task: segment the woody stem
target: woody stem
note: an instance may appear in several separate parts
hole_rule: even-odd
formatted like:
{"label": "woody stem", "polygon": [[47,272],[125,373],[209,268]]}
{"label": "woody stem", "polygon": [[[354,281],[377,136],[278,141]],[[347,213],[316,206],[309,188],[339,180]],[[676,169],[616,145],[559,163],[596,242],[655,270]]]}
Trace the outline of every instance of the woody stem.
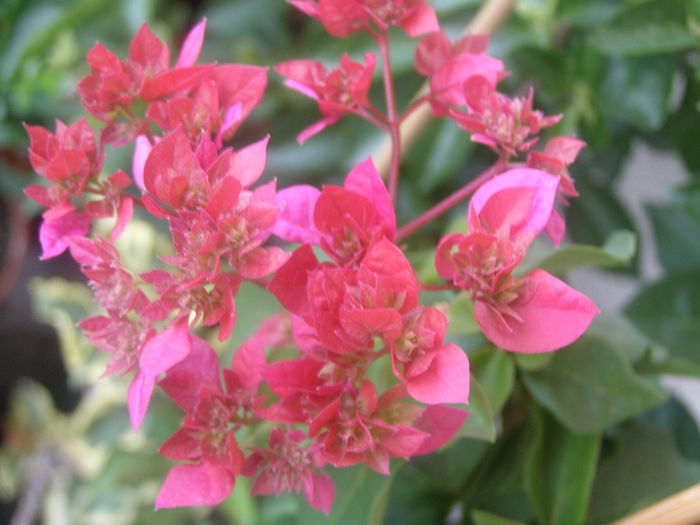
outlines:
{"label": "woody stem", "polygon": [[392,149],[388,181],[388,189],[393,202],[396,202],[399,175],[400,149],[400,121],[397,114],[393,78],[391,68],[390,49],[388,39],[388,34],[386,29],[382,29],[376,36],[381,55],[388,123]]}
{"label": "woody stem", "polygon": [[396,231],[395,242],[396,244],[420,228],[461,202],[473,193],[482,185],[491,178],[504,170],[506,166],[506,162],[503,158],[499,158],[499,160],[490,167],[464,186],[425,212],[403,226]]}

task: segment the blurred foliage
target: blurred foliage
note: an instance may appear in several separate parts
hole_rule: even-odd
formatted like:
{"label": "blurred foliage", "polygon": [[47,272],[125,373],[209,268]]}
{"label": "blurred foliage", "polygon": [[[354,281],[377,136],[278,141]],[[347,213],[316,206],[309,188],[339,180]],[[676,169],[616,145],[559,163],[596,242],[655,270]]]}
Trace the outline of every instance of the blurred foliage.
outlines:
{"label": "blurred foliage", "polygon": [[[246,479],[239,480],[232,496],[216,510],[194,509],[152,512],[152,501],[170,464],[154,452],[177,426],[179,411],[160,397],[138,435],[130,431],[124,400],[125,381],[115,378],[97,380],[106,358],[96,353],[74,327],[93,308],[83,287],[53,280],[33,283],[36,312],[59,332],[72,387],[82,392],[81,404],[68,416],[56,411],[48,394],[37,384],[23,383],[15,392],[0,461],[0,496],[11,500],[31,486],[34,467],[44,471],[43,523],[186,524],[367,523],[509,525],[529,523],[573,525],[606,523],[700,480],[700,435],[688,412],[659,386],[660,374],[700,375],[700,99],[700,4],[695,0],[519,0],[512,15],[492,38],[490,50],[513,72],[503,85],[512,94],[534,85],[537,106],[549,114],[565,114],[551,134],[575,134],[589,144],[571,170],[581,195],[566,210],[569,239],[560,250],[540,253],[526,264],[562,274],[580,266],[610,267],[640,284],[622,313],[603,312],[585,338],[558,353],[534,356],[508,354],[489,347],[477,330],[466,296],[449,297],[450,337],[470,350],[473,379],[469,418],[455,441],[434,455],[392,465],[393,477],[384,477],[359,467],[334,471],[338,501],[326,520],[295,496],[254,499],[248,495]],[[22,121],[51,127],[54,118],[73,122],[82,112],[73,88],[87,70],[83,55],[98,40],[122,57],[131,36],[145,20],[162,37],[175,44],[202,15],[209,19],[202,60],[246,62],[269,66],[283,60],[306,57],[334,63],[345,50],[355,57],[373,48],[371,39],[362,35],[334,41],[321,28],[280,0],[4,0],[0,8],[0,191],[14,199],[31,180]],[[338,182],[351,165],[374,151],[382,136],[365,123],[348,117],[299,148],[294,136],[317,117],[314,103],[282,88],[279,78],[271,71],[267,97],[235,140],[246,143],[271,133],[267,174],[280,184]],[[398,223],[404,223],[464,184],[492,162],[492,152],[473,143],[449,120],[432,121],[403,161]],[[689,176],[680,188],[663,188],[666,202],[647,205],[642,212],[652,227],[651,236],[641,236],[619,186],[631,153],[642,145],[677,156]],[[412,258],[424,281],[435,279],[431,252],[440,233],[464,227],[463,207],[411,237]],[[235,339],[217,347],[226,361],[235,347],[276,304],[274,300],[254,287],[243,287],[236,301],[242,304]],[[394,51],[399,101],[406,104],[422,81],[411,69],[413,43],[397,32]],[[446,30],[455,37],[482,3],[477,0],[433,0]],[[153,226],[141,221],[127,240],[128,266],[137,270],[160,242]],[[664,274],[653,282],[643,279],[635,242],[651,244]],[[107,166],[130,166],[129,147],[108,152]],[[381,106],[381,87],[376,84],[372,95]]]}

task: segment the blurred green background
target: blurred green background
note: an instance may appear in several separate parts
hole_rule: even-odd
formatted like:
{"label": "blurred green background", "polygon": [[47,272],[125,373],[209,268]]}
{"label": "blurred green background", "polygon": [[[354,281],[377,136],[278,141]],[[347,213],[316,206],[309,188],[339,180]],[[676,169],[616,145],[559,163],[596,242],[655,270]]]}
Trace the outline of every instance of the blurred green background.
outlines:
{"label": "blurred green background", "polygon": [[[567,209],[568,243],[604,247],[594,254],[572,248],[551,264],[602,305],[604,313],[581,343],[539,361],[482,349],[469,326],[453,328],[455,341],[475,350],[470,356],[478,382],[472,390],[472,427],[447,451],[393,469],[392,479],[357,468],[336,472],[338,498],[329,524],[377,523],[400,524],[462,523],[479,525],[604,523],[700,480],[700,437],[688,407],[672,381],[663,383],[675,393],[669,398],[658,382],[665,375],[700,376],[700,55],[700,3],[696,0],[519,0],[505,23],[492,37],[489,50],[512,71],[501,89],[512,96],[534,86],[536,106],[547,114],[565,113],[563,121],[544,135],[574,134],[589,143],[571,170],[581,196]],[[85,287],[62,280],[29,280],[36,273],[77,279],[77,271],[65,257],[43,266],[36,265],[36,205],[23,197],[22,188],[37,181],[28,164],[23,122],[52,128],[56,118],[69,123],[83,115],[74,86],[89,71],[83,57],[97,40],[124,58],[130,38],[144,21],[175,50],[190,26],[207,16],[207,32],[200,62],[242,62],[267,66],[295,58],[312,58],[334,64],[345,50],[356,57],[374,49],[372,40],[362,34],[338,41],[282,0],[3,0],[0,4],[0,263],[0,347],[7,372],[0,376],[0,404],[5,410],[0,472],[1,522],[19,518],[27,488],[39,489],[40,498],[28,504],[41,524],[198,524],[321,523],[324,519],[293,496],[256,501],[247,495],[247,481],[241,477],[234,495],[219,508],[152,512],[152,502],[169,464],[154,452],[176,427],[181,414],[161,397],[138,436],[129,430],[122,380],[112,378],[96,383],[102,362],[73,326],[92,311]],[[295,134],[319,117],[314,103],[282,87],[279,77],[270,70],[267,96],[234,140],[238,146],[271,134],[266,177],[276,177],[280,188],[295,183],[339,182],[350,167],[376,150],[383,137],[365,122],[348,116],[300,148]],[[401,225],[456,189],[493,162],[492,152],[473,143],[453,122],[433,120],[403,160],[398,214]],[[423,81],[412,70],[414,42],[395,30],[392,50],[400,106],[405,106]],[[436,239],[453,221],[463,221],[464,206],[410,238],[413,260],[428,279]],[[245,304],[234,339],[222,349],[226,357],[275,303],[257,290],[244,288],[236,302]],[[433,4],[447,33],[457,36],[483,2],[479,0],[433,0]],[[139,265],[158,243],[157,229],[141,222],[128,240]],[[106,169],[130,168],[131,146],[107,152]],[[14,259],[18,243],[24,231],[28,240],[26,258]],[[37,329],[28,306],[31,291],[37,318],[54,329]],[[576,268],[590,263],[617,266],[606,271]],[[630,234],[635,234],[639,249],[630,262]],[[373,95],[382,106],[381,86],[375,82]]]}

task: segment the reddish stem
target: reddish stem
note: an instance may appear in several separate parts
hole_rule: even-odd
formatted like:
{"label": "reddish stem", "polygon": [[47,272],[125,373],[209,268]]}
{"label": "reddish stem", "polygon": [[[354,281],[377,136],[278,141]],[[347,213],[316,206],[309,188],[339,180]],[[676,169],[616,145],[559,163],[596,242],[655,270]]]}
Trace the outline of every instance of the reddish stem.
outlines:
{"label": "reddish stem", "polygon": [[387,112],[387,117],[392,146],[392,150],[388,182],[388,188],[392,201],[396,201],[398,187],[400,152],[400,121],[397,114],[393,80],[391,68],[390,51],[388,39],[388,35],[386,29],[382,29],[376,36],[378,44],[380,48],[381,55]]}
{"label": "reddish stem", "polygon": [[412,233],[461,202],[477,190],[484,183],[494,176],[503,171],[506,165],[504,159],[499,159],[497,162],[463,187],[434,206],[413,220],[403,226],[397,230],[394,242],[398,244],[402,240]]}

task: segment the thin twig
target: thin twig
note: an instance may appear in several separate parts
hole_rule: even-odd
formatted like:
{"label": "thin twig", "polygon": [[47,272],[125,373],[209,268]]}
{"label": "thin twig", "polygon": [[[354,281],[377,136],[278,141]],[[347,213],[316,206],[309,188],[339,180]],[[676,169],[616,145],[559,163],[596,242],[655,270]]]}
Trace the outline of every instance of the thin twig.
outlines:
{"label": "thin twig", "polygon": [[[502,24],[509,14],[517,0],[488,0],[476,14],[463,33],[467,34],[492,33]],[[402,151],[408,151],[412,145],[431,118],[431,108],[426,103],[416,109],[400,124],[400,142]],[[382,177],[386,177],[390,169],[392,153],[392,143],[390,139],[386,139],[374,155],[373,159],[378,170]],[[425,96],[429,91],[426,83],[416,94],[416,98]]]}

